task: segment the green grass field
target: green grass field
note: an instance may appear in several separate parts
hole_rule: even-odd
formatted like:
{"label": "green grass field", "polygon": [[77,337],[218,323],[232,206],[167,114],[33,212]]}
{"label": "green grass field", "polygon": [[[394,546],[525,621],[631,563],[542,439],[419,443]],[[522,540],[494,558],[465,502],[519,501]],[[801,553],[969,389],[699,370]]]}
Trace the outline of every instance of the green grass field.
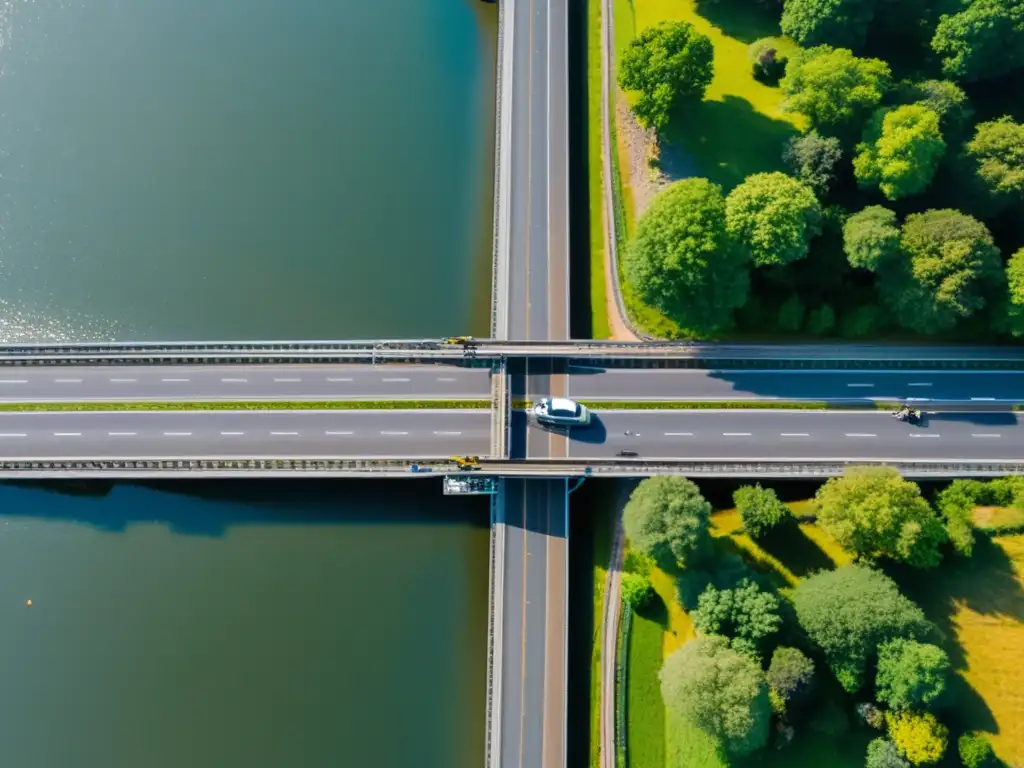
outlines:
{"label": "green grass field", "polygon": [[665,607],[660,598],[652,601],[657,607],[634,613],[629,641],[627,689],[626,705],[628,765],[634,768],[665,765],[665,710],[661,702],[660,686],[658,674],[662,664],[663,637],[664,627],[661,620],[665,612]]}
{"label": "green grass field", "polygon": [[[918,602],[947,638],[946,645],[958,674],[954,682],[956,697],[952,707],[940,713],[940,719],[951,728],[951,742],[968,729],[988,732],[1000,758],[1010,765],[1024,764],[1024,670],[1018,662],[1024,644],[1024,535],[979,538],[974,557],[968,560],[949,559],[936,571],[887,568],[906,594]],[[729,759],[720,754],[714,742],[691,724],[676,721],[642,681],[656,680],[657,671],[651,672],[653,641],[644,636],[638,649],[631,649],[630,663],[639,665],[638,695],[631,696],[630,729],[636,722],[637,734],[631,733],[631,768],[742,768],[746,766],[785,767],[799,765],[858,768],[863,765],[866,744],[873,733],[857,728],[837,739],[822,736],[804,727],[792,744],[781,750],[768,748],[745,760]],[[713,533],[719,553],[736,552],[758,570],[770,576],[785,594],[810,572],[851,562],[850,556],[813,523],[804,522],[758,543],[743,533],[738,512],[726,509],[713,514]],[[651,579],[662,602],[638,632],[653,632],[654,625],[661,629],[662,659],[693,636],[692,627],[676,596],[677,579],[657,569]],[[640,739],[656,740],[660,731],[665,743],[642,748]],[[806,512],[807,502],[790,503],[795,514]],[[946,763],[956,765],[954,745]]]}
{"label": "green grass field", "polygon": [[605,275],[604,225],[602,179],[601,129],[601,91],[602,83],[601,60],[601,0],[589,0],[587,8],[587,46],[588,108],[587,112],[588,168],[588,193],[590,216],[590,282],[591,338],[604,339],[611,337],[607,308],[607,295]]}

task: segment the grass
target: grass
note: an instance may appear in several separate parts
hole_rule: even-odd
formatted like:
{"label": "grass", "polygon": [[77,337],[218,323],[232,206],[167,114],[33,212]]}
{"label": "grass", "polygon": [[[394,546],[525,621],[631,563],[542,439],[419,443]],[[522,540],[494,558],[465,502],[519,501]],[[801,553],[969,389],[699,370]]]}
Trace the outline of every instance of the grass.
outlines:
{"label": "grass", "polygon": [[587,10],[587,41],[588,161],[588,190],[590,217],[590,285],[591,337],[597,339],[611,338],[611,331],[608,318],[608,301],[605,274],[604,221],[602,178],[601,125],[601,96],[602,78],[601,55],[601,0],[589,0]]}
{"label": "grass", "polygon": [[0,402],[0,412],[55,412],[74,411],[78,412],[149,411],[245,411],[262,410],[271,411],[294,410],[447,410],[485,410],[490,408],[489,400],[407,400],[346,400],[342,401],[222,401],[166,402],[133,401],[127,402],[92,401],[88,402]]}
{"label": "grass", "polygon": [[606,498],[604,503],[596,504],[593,510],[594,518],[592,527],[594,560],[593,571],[593,626],[590,678],[590,729],[589,762],[591,768],[598,768],[600,755],[601,666],[602,661],[601,646],[601,631],[603,619],[603,604],[608,566],[611,554],[612,536],[612,516],[614,512],[613,499]]}
{"label": "grass", "polygon": [[1024,527],[1024,509],[1009,507],[990,507],[976,507],[972,515],[975,526],[983,530],[994,531]]}
{"label": "grass", "polygon": [[626,707],[628,764],[633,768],[665,765],[665,709],[662,705],[658,675],[662,662],[662,642],[663,628],[661,620],[665,607],[659,596],[655,602],[657,607],[634,613],[629,641],[627,690]]}
{"label": "grass", "polygon": [[[946,647],[959,674],[955,680],[956,700],[951,709],[941,711],[939,718],[951,728],[950,747],[945,764],[955,765],[955,739],[965,731],[978,729],[989,734],[1000,758],[1011,765],[1024,762],[1024,673],[1017,661],[1024,644],[1024,535],[981,538],[972,560],[948,560],[939,570],[926,572],[889,568],[904,592],[917,601],[947,637]],[[839,738],[824,737],[805,726],[791,745],[781,750],[768,748],[746,759],[731,759],[720,753],[714,740],[689,723],[679,721],[663,707],[654,685],[657,678],[652,639],[643,634],[661,630],[661,659],[693,637],[693,628],[676,595],[677,577],[656,568],[650,576],[659,600],[642,621],[636,621],[631,642],[639,644],[630,653],[631,708],[629,712],[631,768],[785,768],[796,765],[861,768],[867,742],[875,734],[859,727]],[[786,592],[812,571],[848,564],[852,558],[807,517],[809,501],[798,501],[787,504],[801,522],[756,542],[745,534],[736,509],[717,510],[712,517],[713,533],[719,552],[738,552],[755,568],[771,577]]]}

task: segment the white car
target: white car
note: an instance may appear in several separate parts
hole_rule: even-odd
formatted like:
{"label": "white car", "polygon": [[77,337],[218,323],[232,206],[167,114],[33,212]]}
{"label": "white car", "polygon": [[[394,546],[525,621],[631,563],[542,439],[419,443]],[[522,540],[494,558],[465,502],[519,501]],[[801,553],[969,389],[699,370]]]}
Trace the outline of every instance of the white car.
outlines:
{"label": "white car", "polygon": [[584,426],[590,423],[591,415],[586,407],[570,399],[569,398],[543,398],[534,405],[532,410],[537,421],[541,423],[562,426]]}

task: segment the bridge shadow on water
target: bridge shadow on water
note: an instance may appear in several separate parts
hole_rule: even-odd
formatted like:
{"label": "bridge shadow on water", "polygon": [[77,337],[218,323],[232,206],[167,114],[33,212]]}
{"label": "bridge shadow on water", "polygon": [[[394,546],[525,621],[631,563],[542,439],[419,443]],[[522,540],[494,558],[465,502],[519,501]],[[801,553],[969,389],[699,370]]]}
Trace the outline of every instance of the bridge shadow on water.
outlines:
{"label": "bridge shadow on water", "polygon": [[6,515],[85,524],[107,532],[124,532],[134,524],[161,524],[177,534],[221,538],[232,526],[303,525],[325,526],[344,525],[416,525],[467,524],[485,528],[490,524],[488,496],[443,496],[441,478],[409,480],[315,479],[174,480],[147,482],[76,481],[13,481],[0,483],[0,503]]}

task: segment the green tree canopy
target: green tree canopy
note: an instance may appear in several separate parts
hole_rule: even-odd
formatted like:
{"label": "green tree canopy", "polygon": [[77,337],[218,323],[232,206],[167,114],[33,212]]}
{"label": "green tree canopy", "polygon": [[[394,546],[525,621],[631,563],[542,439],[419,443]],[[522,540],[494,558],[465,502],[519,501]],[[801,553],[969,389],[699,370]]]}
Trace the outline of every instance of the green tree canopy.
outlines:
{"label": "green tree canopy", "polygon": [[821,231],[821,208],[813,192],[808,186],[781,172],[753,174],[730,192],[726,200],[726,225],[728,233],[749,253],[754,264],[760,266],[786,264],[806,257],[810,239]]}
{"label": "green tree canopy", "polygon": [[879,645],[891,639],[901,637],[922,639],[933,629],[920,608],[900,593],[895,583],[882,573],[864,565],[854,564],[818,573],[801,581],[794,591],[793,599],[798,621],[811,640],[821,648],[830,667],[845,690],[852,693],[862,686],[867,667],[873,661]]}
{"label": "green tree canopy", "polygon": [[684,328],[699,334],[707,334],[732,326],[732,311],[745,303],[750,284],[746,253],[733,245],[725,229],[725,202],[720,188],[705,179],[691,178],[674,183],[659,194],[638,222],[635,236],[624,252],[624,277],[643,299],[666,314]]}
{"label": "green tree canopy", "polygon": [[969,82],[980,81],[1008,73],[1024,66],[1024,4],[1017,0],[970,0],[958,14],[942,15],[931,43],[932,49],[940,56],[943,70],[948,77]]}
{"label": "green tree canopy", "polygon": [[960,736],[958,740],[958,751],[961,761],[966,768],[984,768],[995,765],[995,756],[991,744],[983,734],[977,733],[967,733]]}
{"label": "green tree canopy", "polygon": [[624,89],[637,92],[637,100],[632,109],[643,127],[660,129],[666,124],[674,106],[684,100],[701,100],[713,76],[713,47],[710,39],[685,22],[671,21],[645,28],[629,45],[619,61],[619,84]]}
{"label": "green tree canopy", "polygon": [[843,547],[862,557],[871,558],[883,557],[925,568],[937,566],[941,559],[940,546],[945,540],[945,530],[940,520],[922,496],[917,485],[904,479],[896,469],[885,467],[859,467],[849,469],[843,476],[830,479],[817,491],[814,504],[817,511],[819,525]]}
{"label": "green tree canopy", "polygon": [[899,323],[905,327],[926,334],[950,330],[962,318],[970,317],[986,305],[987,295],[1000,286],[1003,278],[1000,254],[987,227],[972,217],[955,210],[941,209],[908,216],[902,229],[901,240],[902,258],[882,274],[879,286],[882,299],[891,308]]}
{"label": "green tree canopy", "polygon": [[840,140],[834,137],[824,137],[813,130],[804,135],[793,137],[787,141],[783,153],[783,161],[794,176],[813,189],[820,198],[827,193],[835,174],[835,167],[842,155]]}
{"label": "green tree canopy", "polygon": [[899,751],[893,742],[885,738],[877,738],[868,743],[868,747],[865,768],[910,768],[910,764],[901,756]]}
{"label": "green tree canopy", "polygon": [[764,746],[769,736],[770,707],[763,673],[756,662],[730,648],[727,639],[716,636],[706,636],[691,640],[667,658],[660,673],[662,696],[666,706],[722,742],[725,749],[734,754],[748,754]]}
{"label": "green tree canopy", "polygon": [[1005,323],[1008,331],[1015,336],[1024,336],[1024,248],[1020,248],[1012,255],[1007,263],[1006,272],[1008,291],[1007,309]]}
{"label": "green tree canopy", "polygon": [[862,47],[875,10],[875,0],[786,0],[780,23],[783,34],[790,36],[803,46],[829,44],[855,48]]}
{"label": "green tree canopy", "polygon": [[854,161],[854,171],[859,185],[865,188],[878,187],[887,199],[895,200],[923,192],[931,182],[947,147],[941,133],[938,114],[919,104],[915,104],[877,111],[866,127]]}
{"label": "green tree canopy", "polygon": [[894,710],[925,709],[935,706],[941,699],[946,690],[951,667],[948,655],[938,646],[897,637],[879,646],[876,680],[876,698]]}
{"label": "green tree canopy", "polygon": [[702,496],[696,484],[680,476],[655,476],[641,481],[631,495],[623,511],[624,530],[632,546],[664,565],[685,565],[688,560],[701,555],[709,544],[709,523],[711,506]]}
{"label": "green tree canopy", "polygon": [[805,654],[795,648],[780,646],[773,653],[766,676],[770,692],[788,708],[791,705],[801,703],[808,698],[812,688],[814,675],[814,664]]}
{"label": "green tree canopy", "polygon": [[625,602],[631,605],[634,609],[643,607],[649,599],[652,591],[652,586],[650,580],[645,576],[641,574],[628,572],[624,572],[621,577],[621,583],[622,597]]}
{"label": "green tree canopy", "polygon": [[936,763],[941,759],[946,747],[948,729],[938,721],[932,713],[921,714],[910,712],[886,712],[886,719],[890,736],[900,753],[913,765],[918,765]]}
{"label": "green tree canopy", "polygon": [[779,500],[775,490],[762,488],[759,483],[753,486],[742,486],[733,493],[733,501],[740,515],[745,531],[754,539],[763,538],[772,528],[792,518],[789,508]]}
{"label": "green tree canopy", "polygon": [[1008,205],[1024,203],[1024,126],[1007,116],[996,120],[980,123],[976,127],[974,136],[964,147],[964,154],[973,177],[974,184],[982,190],[989,206],[994,205],[1000,209]]}
{"label": "green tree canopy", "polygon": [[805,115],[813,126],[824,133],[859,125],[859,121],[876,108],[891,85],[891,70],[882,60],[856,57],[850,50],[823,45],[804,50],[792,57],[780,86],[786,97],[784,108]]}
{"label": "green tree canopy", "polygon": [[870,206],[849,217],[843,226],[843,246],[849,263],[852,267],[876,271],[880,266],[891,263],[899,257],[900,238],[901,234],[896,215],[893,211],[881,206]]}
{"label": "green tree canopy", "polygon": [[938,80],[933,79],[922,81],[903,81],[896,87],[894,96],[896,105],[919,104],[936,113],[940,119],[940,125],[944,132],[954,135],[958,134],[969,125],[974,110],[965,91],[955,83],[947,80]]}
{"label": "green tree canopy", "polygon": [[762,591],[754,581],[744,578],[732,589],[718,589],[711,584],[699,595],[697,608],[690,613],[694,626],[704,635],[720,635],[731,639],[733,649],[756,656],[760,649],[760,643],[778,631],[782,621],[779,611],[780,602],[777,596],[769,592]]}

